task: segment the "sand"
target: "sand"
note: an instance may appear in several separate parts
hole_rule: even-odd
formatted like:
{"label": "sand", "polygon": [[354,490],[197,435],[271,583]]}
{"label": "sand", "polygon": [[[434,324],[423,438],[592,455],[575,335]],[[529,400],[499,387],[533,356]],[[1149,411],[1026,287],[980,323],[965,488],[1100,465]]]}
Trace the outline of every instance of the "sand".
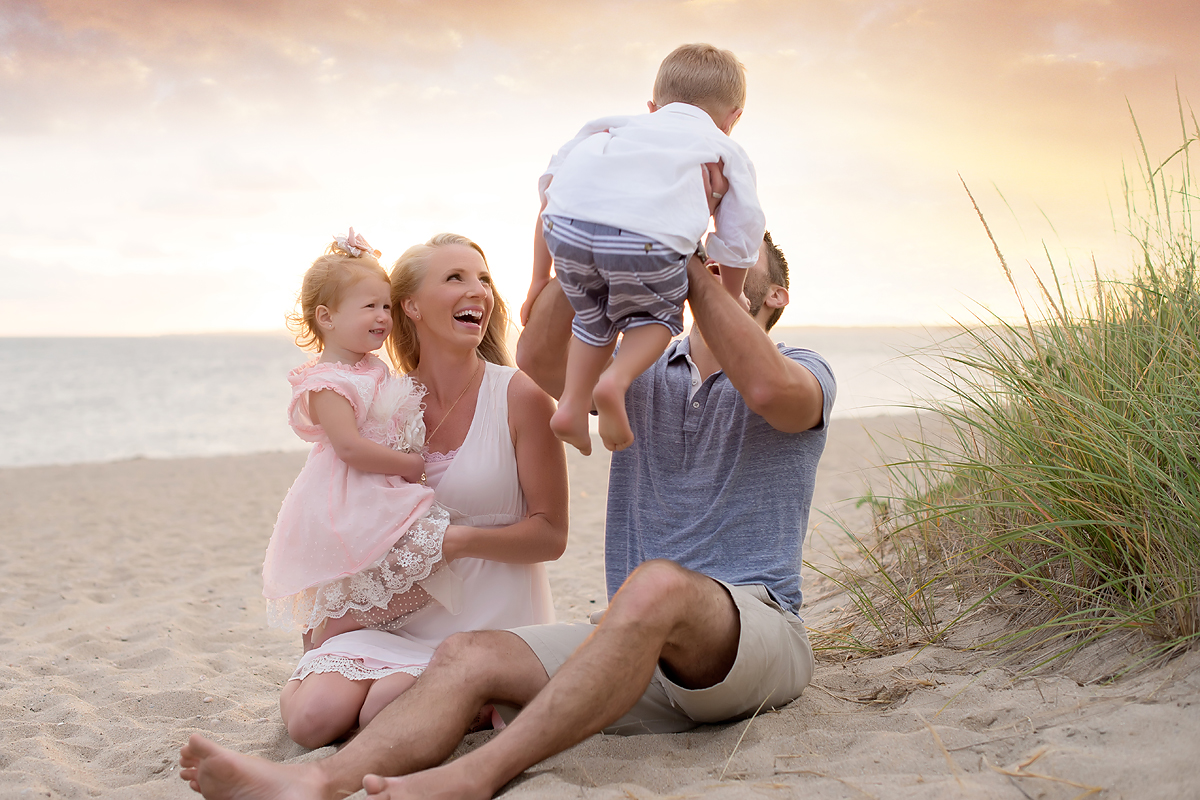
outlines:
{"label": "sand", "polygon": [[[194,798],[177,776],[177,750],[196,730],[230,747],[281,762],[319,757],[290,742],[278,717],[277,696],[299,653],[298,638],[267,628],[259,576],[261,557],[281,499],[303,462],[303,454],[271,454],[186,460],[135,460],[109,464],[0,470],[0,540],[4,543],[0,677],[0,798]],[[687,734],[592,739],[531,769],[505,789],[505,797],[558,798],[962,797],[1073,798],[1088,793],[1101,798],[1198,797],[1200,788],[1200,651],[1107,685],[1084,681],[1078,668],[1029,676],[992,666],[973,653],[929,648],[880,658],[819,663],[812,686],[790,706],[736,724],[703,727]],[[807,558],[822,562],[854,552],[833,517],[865,531],[868,511],[848,502],[880,475],[872,441],[897,427],[913,432],[915,419],[836,420],[822,465]],[[602,538],[608,460],[602,455],[570,458],[572,504],[570,546],[550,572],[560,620],[579,620],[604,604]],[[827,579],[805,572],[806,623],[815,628],[832,625],[843,599]],[[464,747],[479,746],[491,733],[470,736]]]}

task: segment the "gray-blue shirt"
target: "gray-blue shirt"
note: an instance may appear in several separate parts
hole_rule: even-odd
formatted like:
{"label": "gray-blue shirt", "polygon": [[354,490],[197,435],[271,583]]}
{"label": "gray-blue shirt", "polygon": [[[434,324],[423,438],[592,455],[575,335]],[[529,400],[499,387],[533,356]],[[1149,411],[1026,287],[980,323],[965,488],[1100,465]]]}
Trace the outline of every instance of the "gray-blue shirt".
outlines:
{"label": "gray-blue shirt", "polygon": [[828,421],[836,393],[836,383],[828,363],[814,351],[777,345],[782,353],[814,373],[824,394],[822,420],[818,427],[799,433],[781,433],[748,407],[722,370],[701,382],[689,355],[689,339],[675,341],[652,367],[636,379],[625,397],[635,441],[632,447],[612,455],[606,525],[606,579],[610,599],[637,564],[660,557],[734,585],[763,584],[782,607],[798,612],[801,604],[800,567],[818,463],[826,442]]}

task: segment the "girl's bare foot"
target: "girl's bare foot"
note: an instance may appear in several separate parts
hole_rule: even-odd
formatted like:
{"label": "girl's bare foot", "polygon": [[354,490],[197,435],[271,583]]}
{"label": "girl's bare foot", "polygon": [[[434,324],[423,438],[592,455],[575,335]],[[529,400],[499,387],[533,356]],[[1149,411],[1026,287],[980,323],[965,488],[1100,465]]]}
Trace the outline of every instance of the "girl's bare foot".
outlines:
{"label": "girl's bare foot", "polygon": [[573,412],[571,408],[565,404],[561,404],[550,419],[550,428],[558,439],[577,448],[584,456],[591,455],[591,440],[586,411],[581,415]]}
{"label": "girl's bare foot", "polygon": [[300,800],[308,797],[314,800],[326,797],[324,777],[314,763],[288,765],[272,763],[252,756],[232,752],[194,733],[180,751],[180,778],[188,782],[191,788],[210,800]]}
{"label": "girl's bare foot", "polygon": [[592,398],[599,415],[599,434],[606,448],[611,451],[624,450],[632,444],[634,439],[626,411],[624,390],[613,380],[609,374],[605,373],[598,382],[593,392]]}

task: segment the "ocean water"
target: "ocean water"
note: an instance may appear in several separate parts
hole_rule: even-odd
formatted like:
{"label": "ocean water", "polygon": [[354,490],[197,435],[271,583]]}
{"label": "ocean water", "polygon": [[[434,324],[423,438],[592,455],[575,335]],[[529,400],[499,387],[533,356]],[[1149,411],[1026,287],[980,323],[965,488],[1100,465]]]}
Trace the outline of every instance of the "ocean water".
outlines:
{"label": "ocean water", "polygon": [[[305,450],[310,446],[297,438],[287,426],[285,412],[291,391],[285,374],[308,358],[285,333],[109,338],[0,338],[0,467]],[[776,328],[771,335],[778,341],[819,351],[830,361],[840,385],[834,418],[906,412],[914,396],[936,396],[939,389],[919,360],[904,356],[950,336],[947,329],[889,328]]]}

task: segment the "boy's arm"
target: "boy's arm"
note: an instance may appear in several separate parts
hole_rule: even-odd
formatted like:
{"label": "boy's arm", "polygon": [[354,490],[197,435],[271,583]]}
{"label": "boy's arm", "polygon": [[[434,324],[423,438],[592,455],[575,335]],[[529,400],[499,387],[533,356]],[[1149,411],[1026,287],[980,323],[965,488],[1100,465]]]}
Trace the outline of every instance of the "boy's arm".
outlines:
{"label": "boy's arm", "polygon": [[720,281],[728,293],[737,300],[747,313],[750,309],[749,301],[744,292],[744,285],[748,270],[743,268],[738,268],[721,265],[719,273]]}

